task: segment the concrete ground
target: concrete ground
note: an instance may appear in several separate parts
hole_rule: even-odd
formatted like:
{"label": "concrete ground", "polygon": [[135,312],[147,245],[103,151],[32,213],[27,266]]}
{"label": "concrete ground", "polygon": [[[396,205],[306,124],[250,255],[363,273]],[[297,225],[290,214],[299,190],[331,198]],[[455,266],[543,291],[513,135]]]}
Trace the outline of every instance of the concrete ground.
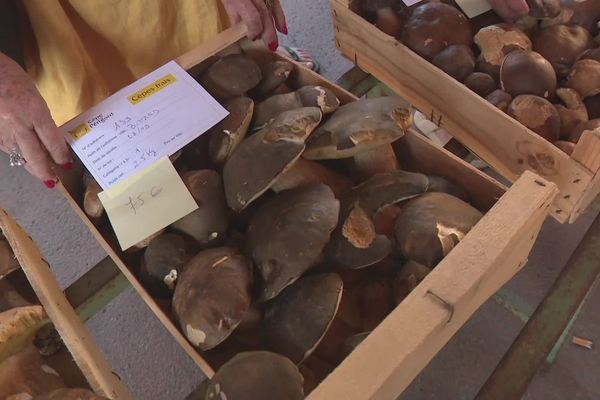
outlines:
{"label": "concrete ground", "polygon": [[[132,289],[128,289],[87,324],[108,359],[138,400],[183,399],[204,377]],[[6,155],[0,154],[0,205],[17,218],[42,249],[64,288],[106,255],[58,192],[47,189],[19,169],[9,169]],[[418,377],[402,396],[401,400],[447,400],[472,399],[524,324],[491,299],[485,304]],[[546,223],[527,266],[507,286],[534,307],[539,303],[595,216],[595,212],[588,212],[573,226],[561,226],[551,220]],[[528,400],[600,399],[600,355],[597,350],[587,350],[567,343],[554,364],[545,366],[537,375],[524,398]],[[282,0],[288,16],[290,37],[282,39],[285,44],[307,48],[318,60],[326,77],[335,80],[352,65],[340,57],[334,46],[328,0],[297,1]],[[597,311],[600,300],[600,291],[596,290],[573,330],[574,334],[600,343],[600,315]]]}

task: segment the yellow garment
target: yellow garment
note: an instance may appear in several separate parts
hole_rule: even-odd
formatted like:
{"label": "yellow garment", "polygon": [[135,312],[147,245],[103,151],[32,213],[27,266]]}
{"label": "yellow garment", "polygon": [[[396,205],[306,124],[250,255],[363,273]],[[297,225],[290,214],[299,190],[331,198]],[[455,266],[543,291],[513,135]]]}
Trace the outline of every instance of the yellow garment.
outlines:
{"label": "yellow garment", "polygon": [[26,41],[26,61],[27,69],[49,106],[56,123],[60,125],[96,104],[111,94],[142,76],[191,49],[228,27],[228,19],[218,0],[23,0],[23,7],[31,28],[30,37]]}

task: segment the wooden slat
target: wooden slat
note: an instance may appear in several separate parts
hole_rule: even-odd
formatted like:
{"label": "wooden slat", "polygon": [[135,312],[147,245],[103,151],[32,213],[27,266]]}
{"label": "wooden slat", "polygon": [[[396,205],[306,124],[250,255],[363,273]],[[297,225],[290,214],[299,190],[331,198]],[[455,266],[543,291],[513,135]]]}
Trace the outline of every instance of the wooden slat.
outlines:
{"label": "wooden slat", "polygon": [[36,293],[47,314],[60,335],[77,365],[85,376],[90,386],[96,393],[115,400],[122,400],[133,399],[126,388],[114,374],[84,325],[68,302],[52,273],[51,269],[40,253],[39,249],[29,236],[6,211],[0,209],[0,225],[32,287]]}
{"label": "wooden slat", "polygon": [[561,222],[567,222],[583,195],[590,186],[595,170],[590,171],[583,165],[470,91],[464,85],[450,77],[390,36],[384,33],[351,10],[347,1],[331,0],[334,19],[336,43],[343,54],[361,68],[368,71],[412,103],[426,115],[431,116],[450,132],[462,143],[501,174],[513,182],[526,170],[531,170],[557,184],[561,192],[557,197],[551,213]]}
{"label": "wooden slat", "polygon": [[[307,399],[314,400],[342,399],[346,400],[395,399],[481,305],[523,267],[554,197],[558,191],[554,184],[542,180],[533,173],[526,172],[458,245],[426,278],[329,376]],[[443,302],[453,306],[452,311]]]}

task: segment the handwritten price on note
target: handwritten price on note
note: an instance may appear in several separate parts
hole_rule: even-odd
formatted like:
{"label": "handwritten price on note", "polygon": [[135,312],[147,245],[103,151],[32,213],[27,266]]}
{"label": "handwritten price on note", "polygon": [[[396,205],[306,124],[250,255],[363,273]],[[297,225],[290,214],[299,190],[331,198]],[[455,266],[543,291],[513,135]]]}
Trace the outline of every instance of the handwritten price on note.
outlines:
{"label": "handwritten price on note", "polygon": [[151,198],[155,198],[163,192],[163,188],[159,186],[154,186],[147,192],[149,193],[143,192],[135,196],[129,196],[129,201],[124,205],[132,210],[135,215],[137,212],[147,201],[143,199],[149,194]]}
{"label": "handwritten price on note", "polygon": [[127,116],[115,122],[113,126],[115,132],[118,132],[119,136],[127,135],[127,139],[133,139],[141,135],[145,131],[151,128],[151,123],[152,119],[160,114],[160,110],[154,109],[143,114],[139,118],[135,120],[131,117]]}

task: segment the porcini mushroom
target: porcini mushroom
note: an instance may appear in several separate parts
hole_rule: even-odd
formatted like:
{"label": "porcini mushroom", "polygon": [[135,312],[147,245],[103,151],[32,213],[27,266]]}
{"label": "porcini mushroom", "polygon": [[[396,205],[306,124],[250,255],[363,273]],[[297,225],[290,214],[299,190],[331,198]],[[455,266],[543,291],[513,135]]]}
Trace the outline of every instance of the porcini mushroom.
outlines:
{"label": "porcini mushroom", "polygon": [[475,55],[469,46],[463,45],[450,45],[440,52],[433,58],[432,63],[457,80],[461,82],[472,73],[475,67]]}
{"label": "porcini mushroom", "polygon": [[85,212],[92,220],[96,220],[102,217],[104,213],[104,207],[98,196],[99,193],[103,191],[101,187],[87,170],[84,173],[83,178],[85,189],[83,201],[83,207]]}
{"label": "porcini mushroom", "polygon": [[281,192],[264,204],[253,216],[248,227],[246,252],[254,262],[258,274],[259,300],[263,301],[274,298],[287,286],[291,284],[310,268],[320,261],[322,252],[329,240],[331,233],[337,225],[340,205],[330,188],[324,185],[302,187]]}
{"label": "porcini mushroom", "polygon": [[89,390],[85,389],[72,389],[65,388],[56,390],[44,395],[34,397],[32,400],[108,400],[107,398],[97,395]]}
{"label": "porcini mushroom", "polygon": [[212,170],[200,170],[196,171],[190,171],[182,175],[182,179],[186,185],[198,205],[198,209],[189,214],[172,224],[171,228],[175,230],[191,237],[202,247],[211,247],[222,243],[225,238],[229,223],[229,212],[226,201],[221,176],[216,172]]}
{"label": "porcini mushroom", "polygon": [[204,71],[200,78],[200,84],[212,95],[221,100],[244,95],[259,84],[262,78],[260,67],[252,58],[239,54],[230,54],[219,59]]}
{"label": "porcini mushroom", "polygon": [[487,101],[502,111],[506,113],[509,105],[512,102],[513,98],[511,95],[502,90],[499,89],[495,90],[486,97]]}
{"label": "porcini mushroom", "polygon": [[391,7],[383,7],[376,11],[375,26],[385,33],[393,37],[396,37],[400,35],[402,31],[407,18],[404,18]]}
{"label": "porcini mushroom", "polygon": [[445,178],[438,176],[428,175],[429,184],[426,192],[440,192],[449,194],[460,199],[464,201],[468,201],[468,195],[466,191],[461,187]]}
{"label": "porcini mushroom", "polygon": [[566,77],[572,66],[578,58],[583,52],[591,47],[592,43],[592,38],[587,30],[579,26],[553,25],[540,31],[533,40],[534,50],[551,63],[556,72],[559,77]]}
{"label": "porcini mushroom", "polygon": [[576,62],[568,76],[566,82],[566,87],[576,90],[580,94],[583,99],[592,96],[600,94],[600,62],[590,59],[583,59]]}
{"label": "porcini mushroom", "polygon": [[526,34],[514,25],[502,23],[482,28],[474,37],[474,41],[481,51],[478,61],[477,70],[488,74],[495,79],[499,79],[500,68],[505,57],[514,50],[519,50],[532,51],[532,42]]}
{"label": "porcini mushroom", "polygon": [[290,62],[283,60],[274,60],[265,65],[262,70],[262,79],[257,87],[252,91],[254,95],[261,96],[268,95],[275,91],[281,85],[285,83],[293,70],[293,66]]}
{"label": "porcini mushroom", "polygon": [[479,72],[474,72],[465,78],[464,84],[471,90],[480,96],[485,97],[489,94],[496,89],[497,85],[494,79],[489,75],[485,73]]}
{"label": "porcini mushroom", "polygon": [[304,86],[291,93],[281,94],[272,96],[256,104],[254,112],[254,119],[253,124],[256,129],[261,129],[270,121],[283,112],[297,109],[305,107],[318,107],[324,115],[332,113],[339,107],[340,101],[330,89],[320,86]]}
{"label": "porcini mushroom", "polygon": [[227,204],[234,210],[239,212],[272,186],[279,177],[295,163],[305,149],[305,141],[320,122],[322,115],[320,109],[315,107],[307,107],[281,113],[275,119],[259,132],[246,138],[226,162],[223,171],[223,177]]}
{"label": "porcini mushroom", "polygon": [[549,21],[550,24],[562,23],[568,25],[578,25],[588,30],[591,34],[595,34],[598,30],[597,24],[600,19],[600,5],[597,0],[561,0],[562,8],[561,12],[554,21]]}
{"label": "porcini mushroom", "polygon": [[391,242],[385,235],[377,235],[373,221],[374,216],[379,210],[388,205],[398,203],[418,196],[427,190],[429,183],[428,176],[399,170],[391,172],[375,175],[340,198],[341,205],[339,223],[332,235],[326,250],[328,256],[331,261],[346,268],[358,269],[375,264],[388,256],[391,250]]}
{"label": "porcini mushroom", "polygon": [[560,104],[554,105],[559,115],[561,123],[561,130],[560,134],[561,138],[567,140],[571,135],[577,126],[581,123],[589,120],[587,110],[580,96],[574,89],[562,88],[557,90],[557,94],[564,104],[565,105]]}
{"label": "porcini mushroom", "polygon": [[206,399],[235,400],[259,399],[264,400],[304,400],[303,383],[303,378],[295,364],[285,357],[275,353],[264,351],[240,352],[218,369],[209,384]]}
{"label": "porcini mushroom", "polygon": [[431,271],[432,269],[416,262],[411,260],[405,263],[395,276],[392,284],[394,301],[395,305],[399,305],[417,286]]}
{"label": "porcini mushroom", "polygon": [[175,318],[186,338],[198,349],[207,350],[216,346],[228,337],[242,320],[251,303],[252,272],[251,263],[235,249],[224,247],[202,251],[186,263],[176,285],[172,305]]}
{"label": "porcini mushroom", "polygon": [[431,268],[435,267],[466,235],[470,230],[482,217],[482,213],[467,203],[453,196],[443,193],[430,192],[422,195],[406,203],[403,207],[402,212],[396,221],[396,239],[399,247],[405,257]]}
{"label": "porcini mushroom", "polygon": [[470,46],[473,39],[470,23],[463,13],[456,8],[444,3],[438,2],[429,2],[414,9],[405,26],[401,38],[403,43],[418,54],[427,60],[431,60],[439,53],[447,47],[451,45],[461,45]]}
{"label": "porcini mushroom", "polygon": [[591,49],[581,54],[582,55],[578,58],[581,59],[591,59],[600,62],[600,47],[596,47],[596,48]]}
{"label": "porcini mushroom", "polygon": [[500,73],[501,85],[502,89],[513,96],[518,96],[524,94],[534,95],[548,99],[553,97],[557,86],[557,79],[556,74],[551,64],[538,53],[530,51],[522,51],[518,50],[510,53],[506,56],[502,64]]}
{"label": "porcini mushroom", "polygon": [[321,341],[336,315],[342,295],[343,281],[336,273],[325,273],[303,277],[285,289],[282,293],[266,306],[262,325],[263,343],[268,350],[281,354],[298,364],[308,357]]}
{"label": "porcini mushroom", "polygon": [[211,162],[217,166],[223,165],[227,159],[244,138],[248,130],[252,119],[254,107],[254,101],[247,97],[236,97],[225,102],[224,106],[229,111],[229,115],[209,131],[210,139],[208,151]]}
{"label": "porcini mushroom", "polygon": [[592,131],[600,128],[600,119],[594,119],[581,123],[575,127],[568,139],[569,142],[577,143],[580,139],[582,135],[585,131]]}
{"label": "porcini mushroom", "polygon": [[554,142],[559,139],[560,133],[561,122],[558,112],[552,103],[545,99],[537,96],[529,95],[521,95],[514,98],[508,108],[508,114],[533,131],[544,138],[549,141]]}
{"label": "porcini mushroom", "polygon": [[175,284],[184,264],[187,260],[186,245],[184,240],[181,236],[171,233],[167,233],[152,240],[146,249],[143,256],[140,269],[140,279],[146,289],[154,296],[163,298],[171,296],[175,288]]}

